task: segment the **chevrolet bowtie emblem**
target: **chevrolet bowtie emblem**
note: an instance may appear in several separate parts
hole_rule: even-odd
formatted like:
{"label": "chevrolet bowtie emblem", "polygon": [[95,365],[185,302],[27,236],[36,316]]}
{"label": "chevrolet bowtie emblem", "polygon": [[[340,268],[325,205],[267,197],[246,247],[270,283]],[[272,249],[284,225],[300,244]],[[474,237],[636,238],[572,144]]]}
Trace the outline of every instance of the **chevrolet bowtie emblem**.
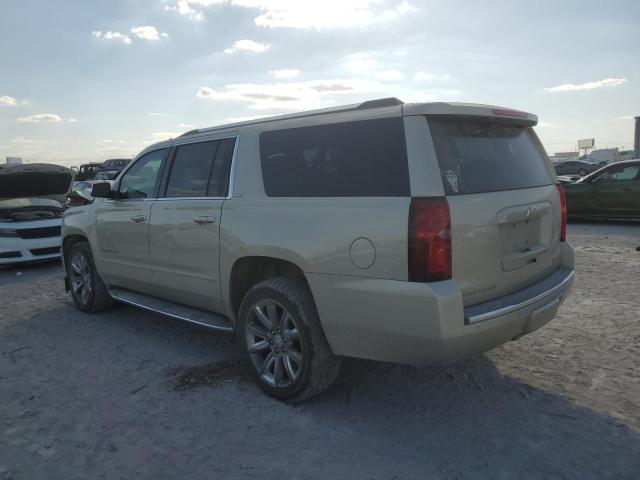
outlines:
{"label": "chevrolet bowtie emblem", "polygon": [[536,218],[540,217],[541,213],[541,212],[540,208],[534,207],[530,207],[527,211],[527,218]]}

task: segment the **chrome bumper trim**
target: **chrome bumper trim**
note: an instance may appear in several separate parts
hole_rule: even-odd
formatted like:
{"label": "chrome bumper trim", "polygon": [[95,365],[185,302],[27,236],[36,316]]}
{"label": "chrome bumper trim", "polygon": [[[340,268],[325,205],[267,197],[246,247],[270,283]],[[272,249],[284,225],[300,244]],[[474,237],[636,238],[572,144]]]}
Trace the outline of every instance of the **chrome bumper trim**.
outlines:
{"label": "chrome bumper trim", "polygon": [[[573,280],[575,272],[569,269],[565,269],[567,272],[561,280],[551,288],[534,295],[522,301],[515,302],[511,302],[509,298],[527,291],[528,289],[535,288],[535,285],[526,289],[503,297],[505,305],[498,308],[487,311],[482,311],[484,304],[480,304],[465,308],[465,324],[474,324],[508,314],[536,303],[548,297],[551,297],[565,289],[569,283]],[[495,300],[487,303],[495,303]],[[546,281],[543,278],[542,282]]]}

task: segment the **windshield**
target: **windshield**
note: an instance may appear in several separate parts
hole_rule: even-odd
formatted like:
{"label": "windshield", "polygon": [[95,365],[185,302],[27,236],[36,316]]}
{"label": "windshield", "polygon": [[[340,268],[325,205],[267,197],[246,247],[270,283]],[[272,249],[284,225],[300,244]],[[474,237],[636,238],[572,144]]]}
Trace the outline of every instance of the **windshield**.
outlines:
{"label": "windshield", "polygon": [[441,118],[428,117],[428,121],[433,140],[446,194],[451,195],[469,194],[537,187],[554,183],[555,179],[545,152],[532,128],[508,124],[500,124],[478,119],[465,119],[457,117]]}

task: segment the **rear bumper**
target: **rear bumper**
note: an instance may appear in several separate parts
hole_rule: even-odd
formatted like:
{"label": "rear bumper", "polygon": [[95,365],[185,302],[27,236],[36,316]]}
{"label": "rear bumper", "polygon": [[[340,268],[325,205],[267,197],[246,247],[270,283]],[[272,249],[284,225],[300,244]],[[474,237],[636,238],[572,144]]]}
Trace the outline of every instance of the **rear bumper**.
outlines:
{"label": "rear bumper", "polygon": [[479,354],[536,330],[554,318],[559,307],[566,298],[573,284],[574,275],[572,267],[560,267],[550,275],[528,288],[486,303],[464,308],[460,289],[454,281],[425,284],[385,280],[307,274],[327,339],[335,354],[385,361],[418,365],[445,364]]}
{"label": "rear bumper", "polygon": [[541,303],[546,304],[548,299],[554,299],[570,287],[573,281],[574,273],[572,269],[561,267],[551,274],[535,284],[526,288],[491,301],[471,306],[464,309],[465,321],[467,325],[489,320],[513,313],[531,306]]}

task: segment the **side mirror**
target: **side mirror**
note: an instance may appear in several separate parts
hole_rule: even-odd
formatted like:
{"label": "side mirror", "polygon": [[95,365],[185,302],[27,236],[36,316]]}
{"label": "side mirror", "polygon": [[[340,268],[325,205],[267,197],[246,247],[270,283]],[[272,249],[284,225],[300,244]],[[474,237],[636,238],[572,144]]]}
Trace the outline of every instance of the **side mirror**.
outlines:
{"label": "side mirror", "polygon": [[108,182],[102,182],[100,183],[96,183],[92,185],[91,195],[95,198],[113,198],[113,192],[111,188],[111,184]]}

